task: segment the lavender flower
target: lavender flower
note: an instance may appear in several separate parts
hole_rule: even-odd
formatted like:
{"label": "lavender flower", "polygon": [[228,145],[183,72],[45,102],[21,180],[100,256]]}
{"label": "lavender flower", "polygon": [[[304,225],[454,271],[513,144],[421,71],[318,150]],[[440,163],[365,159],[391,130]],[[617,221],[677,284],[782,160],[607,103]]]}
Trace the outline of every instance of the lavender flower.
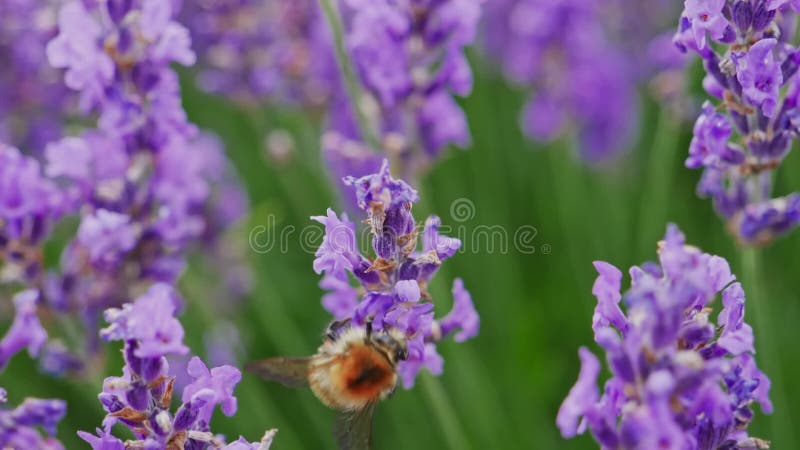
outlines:
{"label": "lavender flower", "polygon": [[590,164],[608,162],[631,145],[637,129],[637,90],[641,83],[653,78],[657,95],[668,96],[682,87],[675,87],[678,76],[666,72],[674,72],[683,67],[679,52],[661,45],[661,31],[666,29],[662,18],[671,16],[675,2],[659,1],[624,0],[609,2],[588,2],[580,0],[493,0],[486,4],[485,52],[487,58],[498,63],[505,78],[529,92],[529,98],[520,115],[521,128],[527,137],[537,141],[550,142],[567,135],[574,136],[580,159]]}
{"label": "lavender flower", "polygon": [[684,15],[690,22],[695,45],[700,49],[704,49],[707,45],[707,35],[716,41],[721,41],[732,34],[732,30],[727,20],[723,15],[723,9],[726,5],[726,0],[685,0],[685,6]]}
{"label": "lavender flower", "polygon": [[[43,151],[43,164],[10,147],[0,146],[0,254],[3,282],[20,281],[38,292],[37,306],[84,323],[86,345],[82,348],[68,347],[58,340],[39,344],[42,367],[49,372],[83,369],[81,362],[100,350],[97,341],[97,316],[108,307],[119,307],[129,298],[157,283],[174,283],[183,270],[185,253],[201,242],[213,251],[221,242],[217,238],[242,212],[246,201],[226,161],[219,141],[199,133],[186,117],[180,101],[180,91],[172,63],[188,65],[194,62],[188,31],[173,19],[175,3],[152,0],[99,2],[66,1],[58,12],[58,30],[47,45],[46,56],[53,66],[64,69],[64,84],[80,94],[81,113],[98,118],[96,127],[49,143]],[[64,216],[77,215],[80,223],[75,237],[63,249],[59,266],[47,272],[42,269],[42,247],[53,224]]]}
{"label": "lavender flower", "polygon": [[[439,219],[432,215],[424,225],[422,249],[417,249],[418,232],[416,223],[411,213],[412,204],[418,200],[417,192],[402,180],[395,180],[390,176],[388,162],[384,161],[380,171],[360,178],[348,177],[344,182],[355,190],[359,207],[367,215],[375,258],[364,257],[357,247],[354,224],[348,220],[346,215],[338,216],[329,208],[327,215],[311,218],[325,225],[325,235],[323,243],[317,251],[313,269],[318,273],[324,273],[320,286],[328,292],[323,299],[323,305],[337,320],[349,320],[350,326],[363,326],[369,321],[375,329],[393,328],[403,333],[408,340],[409,357],[397,367],[405,388],[412,388],[417,373],[423,367],[437,375],[442,373],[443,360],[436,350],[436,343],[452,333],[458,343],[478,335],[479,319],[469,294],[460,279],[456,279],[453,286],[454,306],[452,312],[440,320],[434,320],[434,305],[429,302],[428,283],[444,260],[454,255],[462,245],[458,239],[444,237],[438,234]],[[355,288],[350,285],[351,277],[358,281],[359,287]]]}
{"label": "lavender flower", "polygon": [[330,34],[316,0],[280,0],[268,2],[245,0],[226,0],[215,2],[193,2],[184,12],[185,20],[194,38],[199,58],[198,85],[207,91],[228,96],[241,103],[248,104],[266,99],[288,104],[316,108],[324,107],[339,87],[339,78]]}
{"label": "lavender flower", "polygon": [[56,31],[56,11],[59,2],[54,0],[13,0],[0,3],[0,61],[4,62],[0,80],[0,140],[33,154],[39,156],[47,143],[61,136],[63,127],[62,121],[69,116],[68,111],[72,99],[68,89],[60,82],[58,75],[46,62],[45,47]]}
{"label": "lavender flower", "polygon": [[[773,410],[768,397],[769,379],[757,369],[753,355],[753,329],[744,321],[745,299],[743,290],[723,258],[705,253],[685,244],[684,237],[675,225],[670,225],[658,251],[660,264],[647,264],[630,268],[631,288],[621,295],[622,274],[616,267],[604,262],[594,263],[599,275],[592,290],[598,301],[592,324],[596,342],[606,353],[611,375],[602,393],[598,393],[597,382],[601,367],[597,358],[586,348],[580,348],[581,370],[578,380],[559,410],[557,424],[563,436],[569,438],[589,429],[602,448],[635,449],[657,448],[710,450],[719,449],[760,449],[770,447],[767,442],[747,435],[746,428],[753,417],[752,404],[757,401],[765,413]],[[721,292],[722,308],[713,324],[711,305]],[[619,306],[622,299],[625,306],[625,313]]]}
{"label": "lavender flower", "polygon": [[635,128],[635,123],[629,119],[635,115],[633,74],[621,47],[610,40],[599,4],[572,0],[545,1],[539,0],[500,0],[487,3],[487,21],[486,40],[487,54],[501,63],[504,74],[515,83],[532,88],[532,94],[521,115],[522,128],[526,135],[536,140],[551,141],[564,133],[569,123],[574,122],[582,158],[590,162],[597,162],[608,158],[626,146]]}
{"label": "lavender flower", "polygon": [[[49,399],[26,398],[20,405],[13,409],[0,409],[0,447],[12,449],[63,450],[62,444],[54,437],[57,425],[66,413],[66,404],[63,400]],[[1,388],[0,403],[7,403],[6,391]],[[37,428],[43,429],[50,436],[44,437]]]}
{"label": "lavender flower", "polygon": [[17,149],[0,143],[0,259],[3,263],[1,281],[30,281],[40,276],[42,268],[41,254],[39,247],[48,234],[54,222],[65,212],[62,202],[62,194],[52,181],[42,175],[39,163],[35,159],[24,156]]}
{"label": "lavender flower", "polygon": [[[239,370],[231,366],[222,366],[209,369],[197,356],[190,359],[187,372],[192,382],[183,389],[182,402],[173,415],[170,411],[175,377],[169,373],[166,355],[187,353],[188,349],[183,343],[183,328],[174,315],[178,300],[175,292],[168,285],[155,285],[144,295],[120,309],[109,309],[104,313],[110,325],[100,333],[107,340],[123,340],[125,363],[122,377],[108,377],[103,384],[103,391],[98,397],[107,413],[102,429],[98,429],[96,435],[85,432],[77,433],[96,450],[113,450],[129,448],[199,448],[230,449],[248,448],[268,450],[275,430],[267,431],[260,443],[250,443],[242,439],[229,445],[225,444],[223,438],[210,432],[210,418],[215,407],[220,404],[222,412],[228,416],[236,414],[237,404],[233,392],[241,377]],[[137,439],[124,442],[111,434],[111,428],[118,423],[128,427]]]}
{"label": "lavender flower", "polygon": [[30,356],[34,357],[38,355],[47,339],[47,332],[43,327],[37,315],[37,304],[39,297],[38,291],[26,290],[15,295],[13,300],[16,312],[13,323],[0,342],[0,369],[4,368],[11,357],[26,348]]}
{"label": "lavender flower", "polygon": [[[687,1],[674,41],[681,50],[693,50],[703,58],[707,74],[703,84],[709,94],[719,100],[719,107],[707,102],[697,120],[686,166],[690,168],[702,168],[704,172],[698,187],[698,195],[712,198],[716,210],[727,222],[729,231],[744,245],[764,245],[800,225],[800,206],[794,193],[784,197],[773,198],[772,187],[773,174],[786,156],[797,133],[798,53],[793,43],[789,22],[795,18],[795,5],[783,1],[723,0]],[[709,40],[721,44],[716,47],[709,44]]]}
{"label": "lavender flower", "polygon": [[[472,73],[463,50],[474,40],[482,2],[475,0],[415,1],[405,2],[348,0],[344,9],[346,54],[353,63],[358,81],[366,93],[363,98],[336,99],[332,103],[328,129],[322,140],[324,157],[335,177],[367,175],[378,169],[383,158],[388,157],[403,178],[415,179],[436,159],[445,147],[452,145],[464,148],[470,144],[471,139],[465,115],[453,97],[468,95],[472,89]],[[356,112],[367,117],[366,129],[359,129],[354,119]],[[372,142],[363,133],[377,136],[377,142]]]}

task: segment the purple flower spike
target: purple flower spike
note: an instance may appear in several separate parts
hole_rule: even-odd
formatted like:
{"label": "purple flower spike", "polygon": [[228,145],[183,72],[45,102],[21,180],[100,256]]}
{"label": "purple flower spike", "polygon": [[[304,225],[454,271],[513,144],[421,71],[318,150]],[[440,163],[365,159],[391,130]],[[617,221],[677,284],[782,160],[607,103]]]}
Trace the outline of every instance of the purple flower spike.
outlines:
{"label": "purple flower spike", "polygon": [[[132,304],[126,304],[120,309],[108,309],[105,316],[113,324],[102,332],[107,340],[124,340],[125,365],[121,377],[108,377],[103,384],[103,392],[97,397],[107,413],[102,430],[98,429],[96,435],[80,431],[78,435],[94,448],[99,450],[187,448],[242,448],[225,446],[223,436],[212,433],[210,429],[211,419],[217,404],[225,415],[233,416],[237,409],[237,400],[233,393],[241,378],[241,372],[234,367],[226,365],[209,369],[201,359],[195,356],[189,360],[186,370],[191,380],[182,390],[181,403],[173,415],[170,410],[177,379],[171,373],[165,354],[185,354],[188,350],[182,344],[183,329],[178,321],[172,317],[175,307],[174,294],[168,286],[157,284]],[[115,424],[127,426],[137,439],[122,442],[110,433]],[[268,449],[275,431],[267,431],[261,442],[245,448]],[[160,347],[153,341],[160,341]],[[240,439],[240,445],[247,442]]]}
{"label": "purple flower spike", "polygon": [[[679,25],[676,43],[686,50],[691,49],[702,57],[707,74],[703,84],[709,94],[719,100],[719,104],[705,103],[695,125],[686,166],[704,171],[697,189],[698,195],[711,198],[717,213],[726,220],[728,229],[741,245],[766,245],[795,228],[799,222],[797,193],[778,198],[772,193],[774,173],[788,153],[798,132],[798,80],[796,76],[798,61],[792,33],[781,33],[786,24],[796,20],[797,2],[793,1],[790,8],[785,0],[685,0],[686,9]],[[702,40],[708,35],[721,44],[715,49],[701,42],[688,42],[686,34],[692,30]],[[725,25],[726,17],[730,17],[732,28]]]}
{"label": "purple flower spike", "polygon": [[[653,51],[653,47],[661,49],[664,41],[661,28],[663,18],[677,15],[674,1],[650,1],[646,9],[634,3],[608,2],[589,2],[577,0],[493,0],[485,3],[485,38],[486,56],[497,62],[504,76],[512,83],[526,90],[528,99],[520,114],[520,126],[525,135],[533,140],[545,143],[569,138],[582,162],[596,166],[610,163],[632,146],[637,128],[636,121],[630,119],[637,117],[637,84],[660,78],[679,80],[678,67],[683,65],[681,53],[672,45],[665,51]],[[696,47],[690,19],[684,16],[686,23],[679,40]],[[666,97],[679,88],[671,81],[658,88],[660,96]]]}
{"label": "purple flower spike", "polygon": [[[358,178],[347,177],[345,182],[355,190],[359,205],[367,217],[375,256],[370,258],[360,253],[355,238],[355,226],[344,217],[340,219],[330,208],[326,217],[312,217],[326,226],[326,234],[316,254],[314,270],[324,274],[319,286],[327,291],[322,300],[323,306],[338,320],[347,322],[349,326],[363,327],[368,321],[375,330],[390,328],[403,334],[407,338],[408,358],[398,364],[397,369],[405,388],[412,387],[418,372],[424,368],[435,375],[442,374],[444,361],[437,351],[436,344],[451,334],[458,343],[477,336],[481,320],[461,279],[453,280],[453,310],[440,320],[434,320],[434,307],[427,289],[428,283],[443,261],[453,256],[461,246],[460,240],[443,236],[438,231],[442,221],[434,215],[427,219],[419,246],[419,228],[411,212],[413,203],[418,200],[418,193],[402,180],[394,179],[390,174],[388,162],[384,162],[379,172]],[[351,280],[358,281],[358,288],[352,285]]]}
{"label": "purple flower spike", "polygon": [[[599,301],[593,322],[596,342],[605,350],[611,375],[601,396],[597,387],[600,365],[598,359],[584,347],[580,349],[581,369],[578,380],[562,404],[556,422],[563,436],[568,439],[589,429],[601,447],[628,450],[657,448],[676,449],[768,448],[768,442],[747,436],[746,429],[753,416],[752,402],[760,403],[763,411],[768,413],[772,410],[768,398],[769,380],[756,367],[753,358],[753,330],[744,321],[745,298],[741,285],[735,282],[726,260],[687,245],[683,235],[676,226],[670,225],[663,241],[659,243],[659,264],[631,268],[631,288],[620,296],[621,272],[607,263],[594,263],[600,274],[593,290]],[[716,319],[722,332],[718,334],[711,317],[713,305],[721,292],[722,308]],[[620,297],[624,298],[625,313],[617,306]],[[737,446],[746,439],[754,444],[749,447]]]}
{"label": "purple flower spike", "polygon": [[[23,156],[18,150],[0,144],[0,258],[4,279],[37,287],[41,292],[40,309],[84,324],[78,348],[66,348],[61,341],[50,342],[40,356],[40,368],[53,374],[92,368],[97,365],[84,363],[104,350],[97,343],[97,314],[108,309],[110,326],[103,332],[104,338],[126,340],[132,375],[150,383],[163,374],[162,354],[186,353],[181,325],[172,316],[180,306],[174,292],[164,292],[180,277],[189,245],[203,243],[212,259],[222,255],[221,231],[242,216],[244,199],[218,141],[202,134],[188,119],[182,106],[179,81],[172,64],[192,65],[195,59],[188,30],[176,20],[180,1],[134,0],[39,2],[24,0],[0,6],[0,59],[16,67],[0,76],[0,96],[34,112],[46,101],[49,107],[69,116],[74,135],[63,136],[59,126],[47,145],[28,149],[35,157]],[[56,267],[43,268],[43,244],[56,220],[69,213],[81,225],[64,247]],[[247,290],[239,253],[226,248],[223,262],[236,276],[224,273],[220,278],[239,282],[240,290]],[[25,115],[0,106],[0,138],[18,137],[6,131],[6,122],[26,131],[29,126],[16,126]],[[147,401],[140,385],[130,401]],[[9,87],[24,89],[25,93],[7,95]],[[143,292],[147,292],[132,305],[120,306]],[[52,96],[48,89],[50,81],[59,82]],[[29,70],[28,65],[42,66],[48,70]],[[32,95],[40,96],[37,101],[23,102]],[[32,75],[27,82],[20,77],[25,74]],[[9,58],[10,50],[21,55]]]}
{"label": "purple flower spike", "polygon": [[184,2],[184,22],[191,31],[198,58],[199,71],[197,82],[203,90],[225,96],[243,104],[251,105],[260,101],[267,101],[290,106],[317,109],[324,107],[343,90],[335,57],[333,40],[322,10],[315,0],[278,0],[267,3],[255,0],[238,0],[234,2]]}
{"label": "purple flower spike", "polygon": [[[472,141],[466,117],[454,97],[468,95],[472,89],[472,73],[465,55],[465,47],[475,39],[483,2],[471,0],[446,0],[434,2],[413,0],[407,2],[346,0],[342,2],[347,56],[353,63],[356,76],[362,90],[360,98],[350,98],[341,87],[330,102],[328,129],[323,138],[323,153],[335,178],[357,178],[375,172],[382,158],[389,158],[400,176],[412,182],[428,169],[447,146],[467,147]],[[347,199],[350,193],[345,182],[341,187]]]}

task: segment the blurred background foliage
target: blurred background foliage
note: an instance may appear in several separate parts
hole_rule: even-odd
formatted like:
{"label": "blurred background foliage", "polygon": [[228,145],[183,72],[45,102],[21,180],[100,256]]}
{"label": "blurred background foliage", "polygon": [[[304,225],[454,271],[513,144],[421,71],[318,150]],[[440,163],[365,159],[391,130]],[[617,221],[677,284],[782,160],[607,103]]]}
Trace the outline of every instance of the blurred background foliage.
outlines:
{"label": "blurred background foliage", "polygon": [[[553,423],[558,407],[579,373],[577,349],[583,344],[594,348],[590,324],[595,301],[590,291],[596,274],[591,263],[599,258],[624,268],[655,258],[656,245],[669,221],[679,225],[691,243],[728,259],[741,279],[741,255],[708,201],[697,198],[694,188],[700,173],[683,168],[692,124],[680,123],[650,100],[642,101],[638,142],[612,166],[590,169],[577,162],[568,140],[544,146],[523,139],[517,121],[524,96],[495,77],[481,60],[473,58],[476,80],[474,93],[463,102],[474,140],[469,151],[452,150],[422,181],[417,220],[435,212],[447,227],[463,226],[467,234],[481,226],[500,226],[512,234],[522,226],[535,226],[534,253],[520,254],[511,244],[507,252],[471,248],[467,241],[466,249],[445,264],[430,288],[441,315],[450,308],[452,278],[463,277],[482,319],[480,336],[464,345],[440,344],[446,370],[439,380],[424,373],[413,390],[401,390],[379,408],[375,424],[375,449],[488,449],[492,448],[585,449],[597,448],[589,436],[563,441]],[[266,253],[248,252],[255,275],[254,289],[232,317],[244,340],[240,362],[276,355],[307,355],[314,352],[329,318],[320,305],[319,277],[311,270],[312,254],[303,250],[299,230],[311,223],[309,217],[339,203],[331,181],[322,169],[319,152],[320,121],[313,114],[276,108],[243,110],[226,101],[197,91],[188,72],[183,79],[184,102],[192,121],[219,134],[244,181],[251,199],[252,213],[230,235],[232,245],[246,246],[253,227],[272,225],[267,218],[272,214],[277,231],[294,226],[286,252],[277,247]],[[747,279],[748,321],[756,328],[757,361],[773,380],[782,380],[782,389],[771,392],[777,409],[771,417],[758,413],[750,434],[770,437],[777,450],[798,448],[794,428],[800,416],[800,338],[800,233],[795,233],[763,250],[759,296],[754,298]],[[240,410],[235,419],[215,416],[215,428],[231,437],[240,434],[255,440],[265,428],[278,427],[275,449],[334,449],[330,432],[334,415],[306,391],[289,390],[247,374],[237,390]],[[67,448],[85,448],[72,430],[90,430],[101,422],[103,413],[95,397],[101,388],[98,380],[77,384],[40,375],[27,357],[19,356],[0,377],[0,384],[23,387],[11,391],[12,403],[24,394],[66,398],[70,412],[59,427],[59,437]],[[229,301],[210,301],[213,268],[192,266],[181,282],[188,303],[182,319],[191,349],[203,349],[203,334],[221,315],[208,305]],[[272,129],[286,129],[294,139],[294,150],[280,161],[264,156],[264,136]],[[791,153],[778,176],[776,192],[787,192],[800,186],[800,156]],[[449,213],[452,203],[465,198],[474,205],[474,217],[459,223]],[[116,373],[122,363],[117,359],[106,362],[109,373]]]}

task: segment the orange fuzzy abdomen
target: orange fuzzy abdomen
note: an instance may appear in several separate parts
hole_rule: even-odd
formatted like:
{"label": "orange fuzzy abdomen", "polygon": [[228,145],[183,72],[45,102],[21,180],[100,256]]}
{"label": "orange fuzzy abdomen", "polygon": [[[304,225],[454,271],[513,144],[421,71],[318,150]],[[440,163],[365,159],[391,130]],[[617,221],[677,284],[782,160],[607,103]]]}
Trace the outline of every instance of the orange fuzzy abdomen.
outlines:
{"label": "orange fuzzy abdomen", "polygon": [[395,380],[394,370],[386,359],[379,352],[367,346],[352,346],[346,357],[341,360],[337,368],[335,383],[341,392],[355,401],[369,401],[377,399],[387,390],[394,388]]}

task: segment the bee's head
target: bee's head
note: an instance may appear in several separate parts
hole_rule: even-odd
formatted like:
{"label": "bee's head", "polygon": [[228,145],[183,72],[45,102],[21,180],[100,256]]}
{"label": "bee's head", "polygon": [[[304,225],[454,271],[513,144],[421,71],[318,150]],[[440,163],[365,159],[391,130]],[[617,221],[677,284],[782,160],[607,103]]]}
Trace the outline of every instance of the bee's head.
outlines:
{"label": "bee's head", "polygon": [[342,320],[337,320],[330,323],[325,332],[324,337],[326,340],[333,341],[337,340],[342,332],[349,327],[350,318]]}
{"label": "bee's head", "polygon": [[369,334],[370,343],[386,355],[393,364],[408,359],[408,349],[405,337],[400,333],[394,330],[385,330]]}

